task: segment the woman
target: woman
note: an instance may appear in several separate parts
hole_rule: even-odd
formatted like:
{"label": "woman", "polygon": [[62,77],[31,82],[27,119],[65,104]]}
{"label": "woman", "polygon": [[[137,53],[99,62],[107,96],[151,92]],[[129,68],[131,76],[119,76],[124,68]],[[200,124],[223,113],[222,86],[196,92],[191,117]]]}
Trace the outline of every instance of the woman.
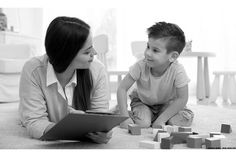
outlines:
{"label": "woman", "polygon": [[[56,17],[50,24],[47,30],[45,41],[46,54],[42,56],[33,58],[25,64],[21,75],[20,84],[20,101],[19,108],[20,118],[22,123],[33,138],[39,138],[69,113],[83,113],[87,110],[102,111],[108,111],[108,83],[104,65],[97,60],[93,60],[96,53],[92,45],[92,36],[90,30],[90,26],[81,20],[76,18],[68,17]],[[107,143],[111,137],[112,132],[97,132],[95,133],[89,133],[87,137],[98,143]]]}

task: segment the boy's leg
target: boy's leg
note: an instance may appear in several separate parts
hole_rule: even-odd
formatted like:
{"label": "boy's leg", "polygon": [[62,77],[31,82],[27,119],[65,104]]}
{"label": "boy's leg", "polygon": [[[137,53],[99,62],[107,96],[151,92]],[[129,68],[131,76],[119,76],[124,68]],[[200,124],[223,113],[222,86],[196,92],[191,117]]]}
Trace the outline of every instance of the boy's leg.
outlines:
{"label": "boy's leg", "polygon": [[168,120],[167,124],[171,125],[184,126],[191,126],[193,120],[194,114],[192,111],[186,108],[184,108],[184,109],[178,112],[178,113]]}
{"label": "boy's leg", "polygon": [[132,112],[130,113],[130,117],[131,117],[135,124],[137,124],[141,127],[146,128],[146,127],[150,127],[152,120],[153,114],[149,107],[143,103],[141,101],[139,98],[133,98],[131,104],[131,108]]}

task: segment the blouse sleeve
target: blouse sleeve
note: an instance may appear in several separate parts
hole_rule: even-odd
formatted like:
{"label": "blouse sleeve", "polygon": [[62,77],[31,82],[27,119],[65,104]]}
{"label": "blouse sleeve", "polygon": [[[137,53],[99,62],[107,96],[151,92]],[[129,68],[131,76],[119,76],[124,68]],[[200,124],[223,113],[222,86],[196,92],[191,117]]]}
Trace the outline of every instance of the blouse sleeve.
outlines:
{"label": "blouse sleeve", "polygon": [[37,73],[34,73],[34,71],[32,71],[32,65],[28,61],[24,66],[24,67],[21,74],[20,83],[19,96],[20,94],[19,111],[20,119],[23,125],[26,127],[27,131],[31,137],[36,138],[40,138],[43,134],[48,125],[52,124],[52,122],[49,122],[46,104],[40,85],[39,81],[37,81]]}

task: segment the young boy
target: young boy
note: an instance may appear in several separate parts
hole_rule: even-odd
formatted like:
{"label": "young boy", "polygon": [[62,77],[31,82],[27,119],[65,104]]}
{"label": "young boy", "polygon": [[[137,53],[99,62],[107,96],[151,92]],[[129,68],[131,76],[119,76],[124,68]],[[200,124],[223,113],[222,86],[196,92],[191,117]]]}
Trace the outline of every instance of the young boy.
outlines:
{"label": "young boy", "polygon": [[[147,47],[144,53],[145,58],[139,61],[132,66],[127,74],[118,87],[117,96],[118,104],[122,115],[130,116],[130,118],[121,124],[121,128],[127,128],[128,124],[133,123],[140,125],[142,127],[159,127],[165,125],[165,124],[183,126],[190,126],[194,116],[192,111],[186,108],[186,106],[188,99],[188,85],[189,79],[182,65],[178,63],[176,59],[178,58],[185,45],[185,36],[183,31],[175,24],[163,22],[159,22],[147,29],[148,37]],[[131,102],[131,112],[128,113],[127,108],[127,90],[136,82],[137,88],[130,94]]]}

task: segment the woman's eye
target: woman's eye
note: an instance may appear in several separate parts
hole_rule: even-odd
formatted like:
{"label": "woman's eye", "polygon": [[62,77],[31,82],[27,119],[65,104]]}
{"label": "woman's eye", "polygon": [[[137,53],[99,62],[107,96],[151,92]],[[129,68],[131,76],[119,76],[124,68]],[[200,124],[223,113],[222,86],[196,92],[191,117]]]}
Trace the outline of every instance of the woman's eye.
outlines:
{"label": "woman's eye", "polygon": [[89,52],[85,52],[86,53],[83,53],[87,55],[91,53]]}
{"label": "woman's eye", "polygon": [[150,48],[148,44],[146,48],[149,49]]}

